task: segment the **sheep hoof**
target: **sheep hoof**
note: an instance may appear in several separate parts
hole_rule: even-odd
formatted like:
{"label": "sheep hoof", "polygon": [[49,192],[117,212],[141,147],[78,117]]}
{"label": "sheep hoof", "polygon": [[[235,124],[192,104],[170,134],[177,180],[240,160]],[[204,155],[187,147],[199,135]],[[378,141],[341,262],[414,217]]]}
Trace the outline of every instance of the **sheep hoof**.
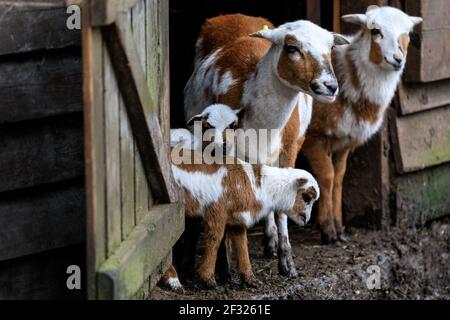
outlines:
{"label": "sheep hoof", "polygon": [[214,277],[213,275],[213,277],[206,279],[202,279],[202,282],[205,288],[208,289],[216,289],[218,286],[216,281]]}
{"label": "sheep hoof", "polygon": [[278,265],[279,273],[283,276],[293,277],[297,277],[298,275],[293,259],[291,255],[292,254],[282,255],[284,254],[279,254],[279,258]]}
{"label": "sheep hoof", "polygon": [[249,275],[242,275],[241,278],[243,285],[249,288],[257,288],[262,285],[262,282],[256,278],[253,274]]}
{"label": "sheep hoof", "polygon": [[342,233],[338,235],[338,241],[345,243],[349,242],[350,240],[348,236],[344,233]]}
{"label": "sheep hoof", "polygon": [[336,231],[333,224],[333,226],[321,226],[321,241],[323,245],[327,245],[336,243],[337,241],[338,240]]}
{"label": "sheep hoof", "polygon": [[277,256],[278,242],[276,237],[269,237],[265,235],[264,236],[263,240],[264,250],[264,256],[269,259],[276,258]]}

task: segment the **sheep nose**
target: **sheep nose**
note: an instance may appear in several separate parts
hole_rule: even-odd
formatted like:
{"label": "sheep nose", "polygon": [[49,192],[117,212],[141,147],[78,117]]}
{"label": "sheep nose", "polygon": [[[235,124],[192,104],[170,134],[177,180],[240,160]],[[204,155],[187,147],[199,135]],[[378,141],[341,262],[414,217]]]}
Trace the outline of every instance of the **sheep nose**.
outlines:
{"label": "sheep nose", "polygon": [[403,62],[403,58],[399,55],[398,54],[394,54],[393,59],[394,57],[394,60],[398,63],[396,64],[401,64]]}
{"label": "sheep nose", "polygon": [[324,84],[324,86],[328,89],[331,94],[331,95],[335,95],[338,89],[338,85],[337,83],[329,82],[330,81],[325,81]]}

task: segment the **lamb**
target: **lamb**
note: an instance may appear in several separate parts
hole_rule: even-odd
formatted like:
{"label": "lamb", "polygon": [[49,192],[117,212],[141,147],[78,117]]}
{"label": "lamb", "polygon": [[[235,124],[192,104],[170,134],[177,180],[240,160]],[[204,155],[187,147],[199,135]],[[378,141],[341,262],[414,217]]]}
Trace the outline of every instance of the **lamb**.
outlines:
{"label": "lamb", "polygon": [[318,209],[318,222],[324,243],[334,242],[338,240],[346,241],[342,219],[342,186],[346,168],[346,163],[349,153],[366,142],[379,131],[386,111],[397,89],[406,60],[410,33],[414,26],[422,22],[422,18],[409,16],[398,9],[387,7],[370,6],[365,14],[354,14],[343,16],[343,21],[360,25],[362,29],[351,40],[351,44],[336,48],[332,58],[342,91],[333,105],[324,105],[318,101],[314,102],[312,119],[302,150],[319,182],[322,194]]}
{"label": "lamb", "polygon": [[[233,130],[237,127],[241,110],[232,110],[229,106],[222,104],[214,104],[209,106],[199,114],[192,117],[187,123],[187,127],[193,127],[196,122],[200,122],[202,130],[198,136],[187,129],[172,129],[170,132],[170,146],[173,148],[180,148],[201,151],[206,147],[205,143],[212,144],[216,147],[221,148],[224,150],[223,156],[229,153],[231,147],[226,144],[232,142],[233,144],[233,136],[227,139],[226,129]],[[209,131],[205,138],[204,142],[203,135],[205,131]]]}
{"label": "lamb", "polygon": [[[285,159],[283,149],[288,146],[281,141],[281,133],[293,113],[299,115],[298,121],[305,132],[308,125],[312,108],[297,108],[299,93],[304,92],[325,103],[334,102],[339,90],[331,63],[331,51],[333,46],[348,43],[345,38],[337,34],[333,34],[308,21],[298,21],[284,24],[276,28],[266,19],[236,14],[216,17],[208,20],[203,26],[196,47],[196,58],[194,71],[186,86],[184,108],[186,119],[202,111],[205,105],[213,103],[224,103],[235,109],[243,107],[243,116],[238,126],[245,132],[249,129],[260,129],[273,130],[274,134],[263,148],[259,142],[254,140],[253,145],[259,145],[256,158],[249,158],[245,143],[238,143],[237,155],[244,160],[262,164],[273,165],[279,162],[281,167],[290,167],[292,162]],[[295,276],[297,273],[291,256],[289,240],[287,232],[287,217],[279,213],[277,221],[284,240],[279,243],[278,253],[280,273]],[[275,241],[267,242],[267,253],[271,256],[275,255],[277,245]],[[276,228],[270,228],[274,239],[277,234]],[[270,213],[269,218],[274,223],[274,215]]]}
{"label": "lamb", "polygon": [[[220,164],[206,165],[184,164],[172,166],[174,177],[179,186],[183,188],[185,196],[185,210],[186,218],[201,217],[204,222],[205,239],[208,239],[198,272],[201,280],[208,288],[216,287],[215,268],[218,249],[227,228],[227,235],[233,244],[237,257],[237,270],[244,284],[248,286],[255,286],[259,283],[253,274],[249,257],[246,230],[275,210],[283,211],[301,227],[309,221],[311,214],[311,208],[320,195],[318,184],[311,174],[303,170],[288,168],[279,168],[262,165],[251,165],[235,158],[234,164]],[[176,271],[172,266],[167,273],[163,281],[168,285],[179,289],[180,284],[177,278]]]}

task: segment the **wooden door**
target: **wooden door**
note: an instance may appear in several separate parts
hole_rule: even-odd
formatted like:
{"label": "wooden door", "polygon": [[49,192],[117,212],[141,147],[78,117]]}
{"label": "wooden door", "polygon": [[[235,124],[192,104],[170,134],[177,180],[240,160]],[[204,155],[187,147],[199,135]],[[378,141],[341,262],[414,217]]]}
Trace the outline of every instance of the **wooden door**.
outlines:
{"label": "wooden door", "polygon": [[87,189],[87,236],[89,297],[93,299],[119,299],[142,298],[149,287],[154,286],[171,261],[171,249],[184,228],[184,216],[179,196],[171,175],[169,155],[169,108],[168,1],[160,0],[121,1],[89,0],[83,1],[83,45],[86,167]]}

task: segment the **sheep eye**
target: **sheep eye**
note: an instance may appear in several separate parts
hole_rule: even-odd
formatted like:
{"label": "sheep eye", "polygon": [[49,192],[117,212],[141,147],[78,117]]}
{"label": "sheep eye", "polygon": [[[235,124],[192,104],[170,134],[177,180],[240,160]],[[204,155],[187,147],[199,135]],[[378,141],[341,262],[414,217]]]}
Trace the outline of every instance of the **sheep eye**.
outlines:
{"label": "sheep eye", "polygon": [[302,195],[303,201],[307,204],[309,204],[312,200],[313,199],[312,196],[306,193],[305,193],[303,194]]}
{"label": "sheep eye", "polygon": [[286,45],[285,48],[284,47],[286,53],[289,54],[299,53],[302,57],[303,56],[301,52],[296,46],[290,45]]}
{"label": "sheep eye", "polygon": [[380,35],[382,38],[382,34],[380,29],[372,29],[371,32],[372,35],[375,36]]}

